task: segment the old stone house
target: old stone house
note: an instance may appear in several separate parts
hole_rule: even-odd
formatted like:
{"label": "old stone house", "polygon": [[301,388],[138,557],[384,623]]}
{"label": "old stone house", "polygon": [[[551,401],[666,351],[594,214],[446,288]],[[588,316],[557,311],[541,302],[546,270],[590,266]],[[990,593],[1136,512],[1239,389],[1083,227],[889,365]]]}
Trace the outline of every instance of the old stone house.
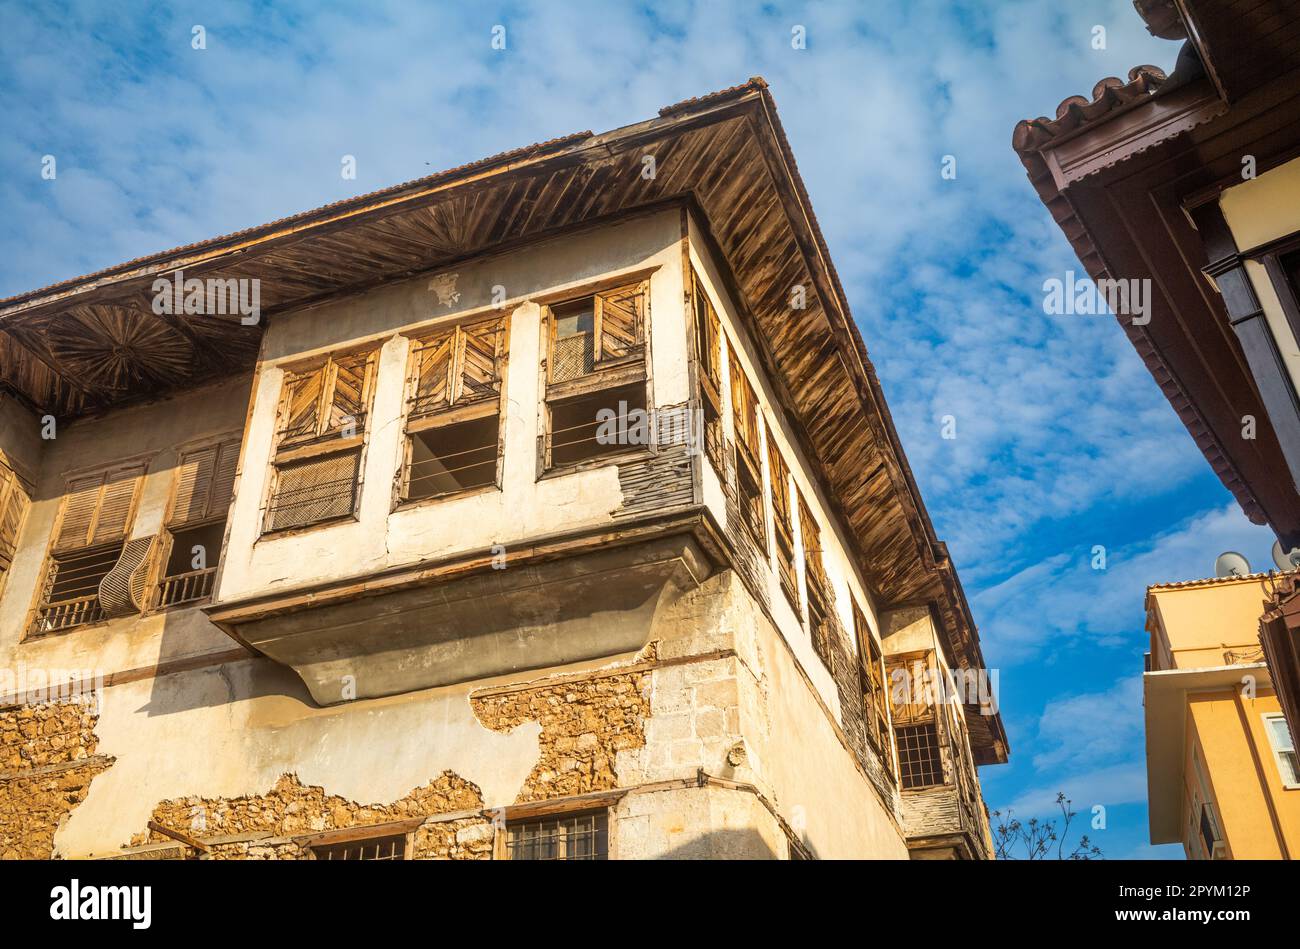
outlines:
{"label": "old stone house", "polygon": [[988,825],[975,767],[1006,760],[1007,742],[991,692],[896,689],[897,684],[986,681],[977,635],[955,571],[925,512],[764,82],[755,80],[603,135],[577,134],[0,301],[0,854],[7,857],[406,859],[988,857]]}

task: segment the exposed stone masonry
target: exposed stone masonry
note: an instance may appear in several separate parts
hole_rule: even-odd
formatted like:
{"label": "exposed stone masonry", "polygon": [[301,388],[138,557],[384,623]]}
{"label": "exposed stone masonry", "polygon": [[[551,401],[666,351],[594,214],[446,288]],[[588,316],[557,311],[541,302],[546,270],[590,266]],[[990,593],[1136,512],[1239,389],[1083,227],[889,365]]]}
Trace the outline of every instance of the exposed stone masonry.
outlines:
{"label": "exposed stone masonry", "polygon": [[521,803],[614,788],[617,784],[615,757],[619,751],[640,748],[645,744],[644,721],[650,713],[649,672],[610,675],[470,697],[475,714],[486,727],[505,733],[527,721],[537,721],[542,727],[539,758],[516,800]]}
{"label": "exposed stone masonry", "polygon": [[73,809],[84,800],[93,777],[111,765],[111,760],[95,756],[97,741],[94,731],[97,718],[93,704],[70,701],[43,705],[25,706],[0,711],[0,859],[49,859],[53,854],[55,833]]}

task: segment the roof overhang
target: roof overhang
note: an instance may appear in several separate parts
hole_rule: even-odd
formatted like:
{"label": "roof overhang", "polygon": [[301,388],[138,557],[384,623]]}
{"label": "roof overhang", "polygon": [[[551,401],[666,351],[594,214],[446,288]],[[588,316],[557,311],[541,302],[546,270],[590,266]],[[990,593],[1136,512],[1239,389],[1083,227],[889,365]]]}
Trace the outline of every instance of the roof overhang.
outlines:
{"label": "roof overhang", "polygon": [[[1241,155],[1255,155],[1260,173],[1293,157],[1300,139],[1300,83],[1294,75],[1244,93],[1229,106],[1210,76],[1198,75],[1194,66],[1169,78],[1149,65],[1130,70],[1127,83],[1113,77],[1096,84],[1091,100],[1078,96],[1062,101],[1055,116],[1019,122],[1012,143],[1040,197],[1093,280],[1146,280],[1151,291],[1145,324],[1119,314],[1117,320],[1207,460],[1252,522],[1270,525],[1279,536],[1300,538],[1300,499],[1287,472],[1289,466],[1218,290],[1200,270],[1210,262],[1190,212],[1241,178]],[[1241,438],[1242,418],[1256,419],[1256,438]]]}
{"label": "roof overhang", "polygon": [[1193,694],[1229,691],[1242,686],[1244,676],[1254,677],[1256,688],[1272,688],[1269,669],[1263,662],[1206,668],[1161,670],[1145,673],[1143,677],[1150,840],[1153,844],[1176,843],[1182,840],[1182,810],[1188,697]]}
{"label": "roof overhang", "polygon": [[[78,415],[194,384],[203,372],[248,368],[254,359],[260,327],[203,317],[163,319],[150,311],[153,281],[182,270],[187,278],[258,279],[263,322],[283,312],[444,268],[458,261],[670,202],[689,202],[724,264],[723,278],[760,350],[764,368],[793,413],[792,425],[850,539],[879,607],[924,603],[937,611],[954,666],[983,667],[974,621],[948,551],[935,535],[819,227],[766,83],[758,80],[666,108],[656,118],[598,135],[584,131],[243,231],[140,259],[0,302],[0,382],[46,412]],[[1007,743],[1000,716],[992,716],[976,750],[985,763],[1006,760]],[[112,353],[118,375],[104,383],[87,351]],[[798,320],[790,319],[788,287],[811,288]],[[655,155],[656,175],[642,175],[644,155]],[[107,310],[111,332],[86,314]],[[67,336],[94,338],[68,352]]]}

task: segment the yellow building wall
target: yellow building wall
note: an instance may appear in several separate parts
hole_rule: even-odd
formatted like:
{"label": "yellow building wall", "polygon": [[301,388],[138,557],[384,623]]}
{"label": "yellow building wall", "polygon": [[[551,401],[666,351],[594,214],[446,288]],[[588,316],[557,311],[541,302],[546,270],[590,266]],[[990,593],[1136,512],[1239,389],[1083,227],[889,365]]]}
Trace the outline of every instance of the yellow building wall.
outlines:
{"label": "yellow building wall", "polygon": [[[1149,594],[1153,615],[1151,651],[1155,667],[1181,669],[1210,668],[1235,664],[1225,659],[1225,653],[1231,651],[1239,654],[1236,662],[1242,662],[1241,654],[1259,652],[1258,625],[1267,595],[1264,580],[1251,578],[1225,583],[1208,582],[1201,586],[1154,589]],[[1163,665],[1172,656],[1172,667]]]}
{"label": "yellow building wall", "polygon": [[[1184,800],[1189,802],[1197,777],[1192,761],[1192,748],[1199,745],[1211,798],[1231,859],[1289,859],[1300,855],[1300,790],[1284,788],[1276,759],[1264,726],[1263,715],[1281,710],[1272,690],[1261,688],[1253,699],[1245,697],[1238,689],[1190,695],[1188,701],[1188,753],[1184,772],[1188,790]],[[1184,827],[1189,827],[1188,814],[1184,813]]]}

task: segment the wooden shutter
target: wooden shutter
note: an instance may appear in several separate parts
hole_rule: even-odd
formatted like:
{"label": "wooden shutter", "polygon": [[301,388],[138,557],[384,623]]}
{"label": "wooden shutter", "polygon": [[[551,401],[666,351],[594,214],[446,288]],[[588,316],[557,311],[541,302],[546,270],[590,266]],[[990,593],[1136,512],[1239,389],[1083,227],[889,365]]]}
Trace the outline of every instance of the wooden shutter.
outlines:
{"label": "wooden shutter", "polygon": [[122,615],[143,609],[145,604],[150,553],[156,539],[155,535],[131,540],[126,544],[118,561],[101,580],[97,592],[100,606],[108,616]]}
{"label": "wooden shutter", "polygon": [[60,551],[81,548],[88,545],[91,527],[95,517],[104,480],[103,472],[70,480],[68,485],[60,528],[55,544],[55,549]]}
{"label": "wooden shutter", "polygon": [[886,672],[890,706],[895,727],[935,720],[931,691],[935,685],[931,670],[935,668],[932,653],[927,650],[888,657],[886,661]]}
{"label": "wooden shutter", "polygon": [[414,382],[410,414],[417,416],[449,407],[452,400],[452,371],[454,363],[456,332],[455,327],[415,342],[412,355]]}
{"label": "wooden shutter", "polygon": [[598,359],[612,359],[636,354],[644,343],[644,320],[648,281],[644,281],[638,284],[595,294],[599,342]]}
{"label": "wooden shutter", "polygon": [[28,499],[25,489],[15,473],[5,465],[0,464],[0,571],[8,569],[11,565],[13,556],[17,548],[18,534],[27,505]]}
{"label": "wooden shutter", "polygon": [[128,529],[143,471],[141,466],[111,471],[106,479],[90,541],[91,546],[123,539]]}
{"label": "wooden shutter", "polygon": [[752,388],[738,360],[733,359],[730,365],[731,382],[735,436],[738,443],[745,446],[756,463],[759,456],[759,444],[756,411],[756,399]]}
{"label": "wooden shutter", "polygon": [[806,577],[810,585],[815,587],[828,600],[831,592],[828,579],[825,575],[820,532],[812,513],[801,493],[798,498],[800,526],[805,558],[805,567]]}
{"label": "wooden shutter", "polygon": [[697,275],[692,270],[693,297],[696,325],[696,350],[704,377],[710,382],[715,392],[720,392],[722,385],[720,370],[721,329],[718,317]]}
{"label": "wooden shutter", "polygon": [[377,351],[345,355],[334,360],[334,365],[327,431],[335,431],[352,421],[359,432],[364,425],[364,419],[369,400]]}
{"label": "wooden shutter", "polygon": [[413,388],[410,415],[414,417],[435,413],[453,406],[493,398],[500,393],[500,366],[503,338],[503,322],[499,317],[450,328],[414,343],[412,354]]}
{"label": "wooden shutter", "polygon": [[769,432],[768,448],[770,480],[774,513],[777,522],[792,539],[793,534],[790,503],[789,470],[774,440]]}
{"label": "wooden shutter", "polygon": [[313,438],[318,434],[321,396],[324,378],[328,367],[323,365],[310,370],[285,372],[281,412],[284,419],[280,442],[285,443]]}
{"label": "wooden shutter", "polygon": [[230,503],[239,450],[238,439],[188,452],[181,457],[179,474],[169,524],[174,525],[189,523],[224,514]]}
{"label": "wooden shutter", "polygon": [[457,390],[455,394],[455,402],[466,402],[493,397],[499,393],[501,344],[503,335],[503,322],[499,317],[457,328]]}
{"label": "wooden shutter", "polygon": [[74,478],[69,481],[60,528],[54,547],[58,552],[93,546],[122,539],[127,531],[144,469],[143,463]]}
{"label": "wooden shutter", "polygon": [[279,465],[276,493],[270,512],[268,530],[275,530],[308,525],[324,520],[345,516],[353,512],[361,451],[356,449]]}

